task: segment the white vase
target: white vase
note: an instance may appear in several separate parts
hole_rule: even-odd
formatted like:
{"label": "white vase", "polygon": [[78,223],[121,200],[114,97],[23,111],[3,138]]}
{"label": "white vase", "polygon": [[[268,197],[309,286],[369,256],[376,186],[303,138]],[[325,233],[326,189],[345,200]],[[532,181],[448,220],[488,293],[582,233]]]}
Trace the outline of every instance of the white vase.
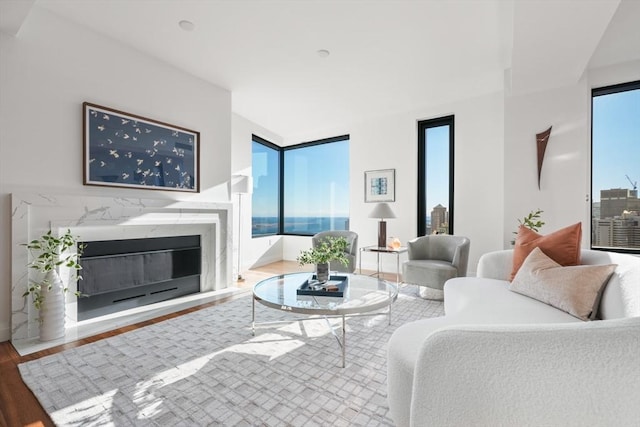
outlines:
{"label": "white vase", "polygon": [[47,273],[46,278],[51,285],[51,290],[45,285],[42,290],[43,302],[39,312],[40,330],[39,337],[40,341],[50,341],[64,337],[65,333],[65,298],[63,290],[63,283],[57,272],[54,270]]}

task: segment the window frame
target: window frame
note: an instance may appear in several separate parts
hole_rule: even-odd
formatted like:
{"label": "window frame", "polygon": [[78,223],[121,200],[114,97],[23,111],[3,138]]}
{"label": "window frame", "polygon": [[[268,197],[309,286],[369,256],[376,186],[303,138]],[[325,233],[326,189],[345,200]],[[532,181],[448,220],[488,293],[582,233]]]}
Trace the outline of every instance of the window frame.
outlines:
{"label": "window frame", "polygon": [[437,118],[418,121],[417,125],[418,131],[418,176],[417,203],[417,235],[422,236],[426,235],[426,224],[425,217],[427,212],[426,199],[426,160],[425,156],[426,152],[426,144],[425,135],[427,129],[444,126],[449,126],[449,204],[448,208],[449,220],[449,234],[454,235],[454,173],[455,123],[455,115],[449,115]]}
{"label": "window frame", "polygon": [[[270,149],[275,150],[278,154],[278,206],[277,210],[278,226],[278,230],[274,233],[262,234],[254,237],[252,230],[251,237],[254,238],[258,238],[270,236],[275,236],[280,234],[279,231],[282,230],[284,222],[283,217],[282,192],[283,169],[283,162],[284,156],[281,147],[257,135],[252,134],[252,142],[260,144]],[[253,223],[253,207],[251,217]],[[253,171],[252,176],[253,178]]]}
{"label": "window frame", "polygon": [[636,249],[632,248],[600,246],[594,246],[593,211],[594,190],[593,185],[594,157],[594,142],[593,138],[594,134],[594,99],[598,96],[608,95],[635,90],[640,90],[640,80],[627,82],[602,87],[592,88],[591,93],[591,114],[590,119],[591,124],[590,147],[590,190],[589,219],[590,229],[589,249],[596,251],[602,251],[629,254],[640,255],[640,248]]}
{"label": "window frame", "polygon": [[274,234],[266,234],[258,236],[252,236],[252,238],[258,238],[268,236],[280,235],[293,236],[303,236],[308,237],[314,234],[305,234],[285,232],[285,164],[284,166],[286,152],[298,149],[344,141],[350,141],[350,134],[343,135],[321,139],[292,145],[281,147],[266,140],[256,135],[252,135],[252,141],[262,144],[270,148],[278,151],[279,155],[279,175],[278,189],[279,193],[278,210],[278,231]]}

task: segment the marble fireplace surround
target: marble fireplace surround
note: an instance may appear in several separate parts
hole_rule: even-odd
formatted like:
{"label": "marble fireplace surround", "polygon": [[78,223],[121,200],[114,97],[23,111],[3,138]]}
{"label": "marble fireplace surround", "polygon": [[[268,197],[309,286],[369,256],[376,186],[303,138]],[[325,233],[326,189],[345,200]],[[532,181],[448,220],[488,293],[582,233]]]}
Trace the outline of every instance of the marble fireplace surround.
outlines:
{"label": "marble fireplace surround", "polygon": [[[214,297],[235,290],[232,286],[232,204],[228,202],[194,202],[139,198],[97,197],[48,194],[27,194],[13,193],[12,198],[12,241],[11,336],[12,342],[20,354],[25,354],[105,330],[122,325],[123,318],[129,318],[133,322],[143,320],[139,313],[153,311],[155,305],[165,312],[176,311],[185,307],[180,302],[197,300],[201,297]],[[22,296],[26,289],[29,275],[38,273],[27,267],[28,251],[20,245],[39,237],[50,229],[56,235],[62,234],[68,229],[82,241],[127,239],[187,235],[201,235],[202,269],[200,284],[200,294],[178,298],[172,303],[158,303],[139,309],[126,310],[116,314],[76,323],[77,307],[73,284],[69,283],[70,292],[66,294],[66,322],[67,338],[46,343],[38,343],[38,331],[37,312],[31,303]],[[60,272],[63,279],[68,278],[70,273],[63,268]],[[82,326],[85,322],[92,325],[82,334]]]}

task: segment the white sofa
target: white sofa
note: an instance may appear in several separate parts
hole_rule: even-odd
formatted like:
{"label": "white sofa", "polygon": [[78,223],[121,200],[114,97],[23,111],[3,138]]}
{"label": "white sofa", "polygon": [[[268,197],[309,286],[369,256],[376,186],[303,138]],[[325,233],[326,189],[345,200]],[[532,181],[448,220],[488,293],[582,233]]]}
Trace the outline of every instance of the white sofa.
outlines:
{"label": "white sofa", "polygon": [[618,264],[603,293],[599,311],[600,320],[585,322],[553,307],[509,290],[508,278],[512,265],[512,249],[484,254],[478,264],[478,277],[451,278],[444,286],[445,316],[415,321],[398,327],[388,343],[388,399],[391,416],[397,426],[640,426],[640,258],[630,255],[588,250],[581,251],[581,264]]}

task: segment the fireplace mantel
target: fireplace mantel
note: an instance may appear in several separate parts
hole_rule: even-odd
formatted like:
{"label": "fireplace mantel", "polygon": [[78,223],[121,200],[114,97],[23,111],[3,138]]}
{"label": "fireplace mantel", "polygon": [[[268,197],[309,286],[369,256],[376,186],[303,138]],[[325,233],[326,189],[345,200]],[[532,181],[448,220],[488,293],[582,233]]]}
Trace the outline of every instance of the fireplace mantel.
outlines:
{"label": "fireplace mantel", "polygon": [[[11,338],[14,343],[23,340],[30,340],[38,336],[37,312],[23,295],[26,289],[30,272],[28,266],[28,251],[21,245],[39,237],[50,229],[56,234],[62,234],[68,229],[82,240],[111,240],[131,238],[164,237],[186,234],[200,234],[202,241],[202,261],[201,294],[231,288],[232,282],[232,204],[228,202],[193,202],[140,198],[95,197],[47,194],[29,194],[13,193],[12,198],[12,239]],[[67,295],[67,311],[72,323],[75,316],[75,297],[70,291]]]}

